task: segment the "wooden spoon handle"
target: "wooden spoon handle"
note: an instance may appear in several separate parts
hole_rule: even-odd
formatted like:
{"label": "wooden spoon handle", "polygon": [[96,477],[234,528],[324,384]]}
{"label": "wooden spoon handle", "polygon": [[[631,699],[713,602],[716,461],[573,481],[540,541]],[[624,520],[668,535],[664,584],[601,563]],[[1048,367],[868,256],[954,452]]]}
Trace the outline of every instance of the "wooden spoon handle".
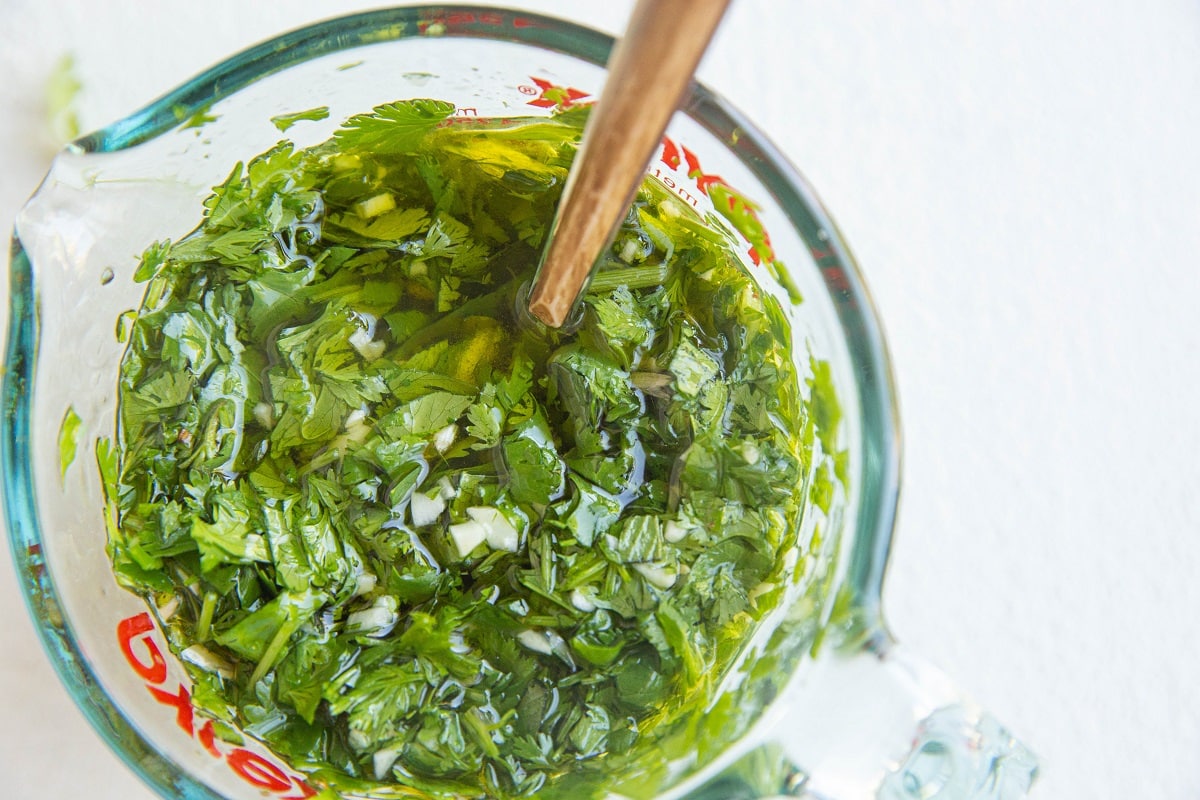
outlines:
{"label": "wooden spoon handle", "polygon": [[730,0],[639,0],[633,11],[625,36],[620,40],[609,61],[608,76],[600,99],[587,122],[577,156],[570,171],[529,300],[529,311],[548,326],[560,327],[571,311],[601,251],[609,245],[634,198],[648,165]]}

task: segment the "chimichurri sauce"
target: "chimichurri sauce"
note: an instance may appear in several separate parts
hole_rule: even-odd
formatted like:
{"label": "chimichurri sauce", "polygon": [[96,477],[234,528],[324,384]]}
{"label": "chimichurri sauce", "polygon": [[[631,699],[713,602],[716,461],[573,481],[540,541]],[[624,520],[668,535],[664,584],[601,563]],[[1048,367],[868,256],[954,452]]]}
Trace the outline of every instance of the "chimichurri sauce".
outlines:
{"label": "chimichurri sauce", "polygon": [[794,548],[813,427],[793,363],[791,327],[774,299],[758,289],[726,238],[660,184],[648,179],[583,299],[581,323],[571,332],[548,331],[522,317],[521,304],[581,132],[582,116],[446,124],[452,105],[422,100],[391,104],[351,119],[327,142],[304,150],[285,142],[234,170],[205,202],[203,220],[192,235],[148,249],[136,277],[148,281],[120,369],[116,444],[99,450],[114,525],[108,547],[120,583],[174,610],[165,627],[194,680],[199,711],[263,740],[298,767],[335,788],[393,782],[433,795],[517,797],[548,789],[584,761],[621,758],[650,743],[657,728],[703,708],[755,625],[780,595],[786,552]]}

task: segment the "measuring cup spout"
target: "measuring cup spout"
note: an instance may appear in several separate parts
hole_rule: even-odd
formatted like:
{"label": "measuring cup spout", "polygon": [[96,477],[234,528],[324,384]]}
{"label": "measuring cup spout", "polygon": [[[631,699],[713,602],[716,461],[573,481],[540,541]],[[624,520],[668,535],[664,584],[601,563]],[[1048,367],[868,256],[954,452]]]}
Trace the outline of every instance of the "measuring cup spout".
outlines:
{"label": "measuring cup spout", "polygon": [[1037,758],[996,720],[962,695],[942,672],[882,635],[879,640],[853,652],[828,652],[815,658],[794,675],[780,696],[738,748],[682,788],[679,800],[766,800],[770,798],[797,797],[809,800],[1019,800],[1026,797],[1037,772]]}

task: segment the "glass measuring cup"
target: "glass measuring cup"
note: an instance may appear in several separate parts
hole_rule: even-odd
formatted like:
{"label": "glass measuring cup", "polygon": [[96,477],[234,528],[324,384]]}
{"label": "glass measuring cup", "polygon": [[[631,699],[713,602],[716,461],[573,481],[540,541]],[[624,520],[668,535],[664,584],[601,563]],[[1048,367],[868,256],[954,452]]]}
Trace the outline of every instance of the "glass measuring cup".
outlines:
{"label": "glass measuring cup", "polygon": [[[18,218],[5,391],[6,422],[0,441],[9,532],[30,605],[53,661],[84,711],[118,753],[164,796],[194,798],[306,797],[314,791],[305,777],[252,740],[231,744],[192,706],[187,675],[166,646],[153,609],[116,587],[105,553],[100,484],[89,453],[95,437],[111,435],[120,346],[111,330],[120,312],[137,306],[142,287],[131,280],[136,254],[156,238],[183,236],[196,222],[200,201],[236,161],[266,150],[282,136],[269,118],[326,104],[328,120],[297,123],[284,134],[302,146],[322,140],[344,117],[405,96],[455,101],[462,117],[543,114],[596,97],[611,41],[605,36],[543,17],[472,8],[411,8],[354,16],[292,33],[233,58],[152,105],[76,143],[56,161],[45,184]],[[1033,760],[996,725],[964,702],[941,676],[893,647],[880,618],[879,589],[890,536],[897,478],[895,420],[886,355],[860,279],[834,227],[795,171],[752,127],[712,94],[698,88],[675,120],[650,171],[665,186],[730,228],[760,281],[791,310],[797,356],[827,360],[844,412],[834,445],[847,453],[846,485],[835,489],[825,512],[813,507],[803,523],[814,557],[789,591],[788,607],[770,619],[713,705],[662,744],[660,757],[644,770],[611,778],[611,791],[629,797],[1018,797],[1028,783]],[[68,407],[78,415],[79,455],[63,475],[58,441]],[[804,303],[793,304],[783,276],[795,283]],[[788,266],[772,278],[772,258]]]}

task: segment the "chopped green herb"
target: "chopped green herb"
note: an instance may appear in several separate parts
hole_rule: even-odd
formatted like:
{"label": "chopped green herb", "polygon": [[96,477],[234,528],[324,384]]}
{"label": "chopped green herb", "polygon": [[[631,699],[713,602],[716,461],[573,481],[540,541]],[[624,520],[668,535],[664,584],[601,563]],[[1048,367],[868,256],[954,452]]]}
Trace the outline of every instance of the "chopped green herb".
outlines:
{"label": "chopped green herb", "polygon": [[329,109],[326,105],[298,112],[278,115],[271,118],[271,122],[282,132],[285,132],[298,122],[303,121],[320,121],[329,118]]}
{"label": "chopped green herb", "polygon": [[185,117],[186,109],[177,106],[175,110],[177,116],[182,120],[182,129],[199,129],[210,123],[218,120],[220,116],[209,113],[210,109],[210,105],[205,105],[195,110],[191,115]]}
{"label": "chopped green herb", "polygon": [[73,407],[69,406],[60,424],[58,439],[60,477],[65,478],[66,472],[76,458],[80,428],[82,421]]}
{"label": "chopped green herb", "polygon": [[[548,331],[518,321],[517,297],[532,273],[580,134],[583,115],[442,125],[454,106],[429,99],[393,103],[351,118],[328,142],[301,151],[285,142],[234,170],[205,203],[204,219],[192,235],[148,247],[136,276],[149,283],[141,309],[121,322],[128,347],[120,368],[117,437],[96,446],[110,515],[109,550],[120,583],[144,594],[180,599],[167,633],[188,664],[203,704],[333,787],[402,784],[416,797],[519,797],[567,786],[593,763],[614,771],[658,752],[655,738],[702,710],[793,572],[784,556],[795,550],[816,433],[832,448],[839,411],[819,361],[809,382],[819,408],[804,398],[784,313],[688,205],[649,179],[589,291],[578,331]],[[604,796],[603,787],[584,782],[584,797]]]}
{"label": "chopped green herb", "polygon": [[433,100],[414,100],[377,106],[372,113],[353,116],[335,134],[335,140],[344,150],[359,149],[376,153],[404,154],[414,151],[420,146],[425,135],[434,129],[438,122],[453,114],[454,106],[448,102]]}

